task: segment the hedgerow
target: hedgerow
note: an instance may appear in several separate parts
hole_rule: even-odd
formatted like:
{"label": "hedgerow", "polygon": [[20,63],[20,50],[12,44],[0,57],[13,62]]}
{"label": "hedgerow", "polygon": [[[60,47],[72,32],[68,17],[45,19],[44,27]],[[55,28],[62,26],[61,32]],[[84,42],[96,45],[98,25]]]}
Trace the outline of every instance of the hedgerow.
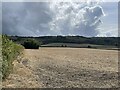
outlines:
{"label": "hedgerow", "polygon": [[24,48],[22,48],[24,47],[20,45],[15,43],[8,39],[9,38],[5,35],[2,35],[2,70],[1,68],[2,72],[2,77],[3,81],[6,77],[8,77],[11,72],[12,72],[13,68],[13,64],[12,64],[15,59],[17,59],[18,55],[20,55],[22,52]]}

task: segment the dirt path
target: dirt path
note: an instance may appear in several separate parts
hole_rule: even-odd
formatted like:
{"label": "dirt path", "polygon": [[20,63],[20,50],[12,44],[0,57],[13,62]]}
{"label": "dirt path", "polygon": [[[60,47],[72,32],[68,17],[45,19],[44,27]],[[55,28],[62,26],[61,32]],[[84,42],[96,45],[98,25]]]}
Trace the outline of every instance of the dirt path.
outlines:
{"label": "dirt path", "polygon": [[[118,51],[112,50],[97,50],[93,49],[73,48],[41,48],[38,50],[25,50],[25,55],[24,59],[22,59],[21,63],[15,64],[17,68],[15,69],[13,74],[11,74],[7,81],[3,83],[5,87],[15,87],[52,87],[50,88],[57,87],[80,87],[78,88],[85,87],[83,88],[91,87],[93,88],[94,87],[98,88],[103,87],[101,88],[108,87],[106,88],[113,87],[117,87],[118,81],[117,75],[118,69]],[[17,77],[18,74],[18,78],[14,78],[15,76]],[[26,84],[28,86],[23,86]],[[8,84],[9,81],[9,86]],[[21,66],[21,70],[20,68]],[[12,81],[12,85],[11,83]]]}

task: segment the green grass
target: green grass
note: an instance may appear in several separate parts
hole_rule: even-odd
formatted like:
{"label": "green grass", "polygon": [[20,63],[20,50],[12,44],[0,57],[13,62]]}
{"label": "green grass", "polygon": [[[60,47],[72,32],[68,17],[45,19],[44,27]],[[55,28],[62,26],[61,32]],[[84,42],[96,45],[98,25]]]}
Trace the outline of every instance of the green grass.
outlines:
{"label": "green grass", "polygon": [[88,48],[89,45],[91,47],[89,48],[98,49],[105,49],[116,50],[118,48],[115,46],[105,45],[101,45],[87,44],[81,44],[67,43],[51,43],[49,44],[41,45],[41,47],[65,47],[78,48]]}
{"label": "green grass", "polygon": [[22,46],[15,43],[8,39],[6,35],[2,35],[2,77],[3,81],[6,77],[8,77],[10,73],[11,73],[13,68],[13,64],[12,64],[15,59],[17,59],[18,55],[20,55],[23,50],[23,47]]}

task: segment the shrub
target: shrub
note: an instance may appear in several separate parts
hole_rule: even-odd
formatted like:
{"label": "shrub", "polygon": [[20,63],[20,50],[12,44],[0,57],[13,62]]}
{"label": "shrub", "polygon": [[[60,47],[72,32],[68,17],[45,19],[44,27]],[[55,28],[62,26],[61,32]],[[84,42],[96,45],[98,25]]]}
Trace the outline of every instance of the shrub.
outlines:
{"label": "shrub", "polygon": [[67,45],[61,45],[61,47],[67,47]]}
{"label": "shrub", "polygon": [[33,39],[26,39],[28,40],[24,41],[23,46],[27,49],[39,49],[39,42],[37,40]]}
{"label": "shrub", "polygon": [[9,76],[9,75],[13,68],[13,64],[12,64],[15,59],[16,59],[18,55],[20,55],[23,50],[23,47],[20,45],[16,44],[10,40],[8,38],[6,35],[2,35],[2,59],[3,57],[2,62],[2,70],[1,68],[2,72],[2,79],[4,79]]}
{"label": "shrub", "polygon": [[61,47],[64,47],[62,44]]}
{"label": "shrub", "polygon": [[67,47],[67,45],[64,46]]}
{"label": "shrub", "polygon": [[92,48],[89,44],[88,47],[88,48]]}

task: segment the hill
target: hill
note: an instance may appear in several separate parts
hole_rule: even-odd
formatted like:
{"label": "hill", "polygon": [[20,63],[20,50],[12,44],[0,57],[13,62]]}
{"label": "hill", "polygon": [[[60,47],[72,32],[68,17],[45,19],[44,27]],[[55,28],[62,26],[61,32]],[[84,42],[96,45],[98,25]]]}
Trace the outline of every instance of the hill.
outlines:
{"label": "hill", "polygon": [[[10,39],[17,43],[22,44],[28,39],[34,39],[39,42],[39,44],[43,47],[72,47],[81,48],[79,47],[86,48],[86,47],[93,48],[118,48],[119,46],[119,37],[91,37],[75,36],[49,36],[33,37],[27,37],[13,36],[9,36]],[[41,44],[42,41],[42,46]]]}

